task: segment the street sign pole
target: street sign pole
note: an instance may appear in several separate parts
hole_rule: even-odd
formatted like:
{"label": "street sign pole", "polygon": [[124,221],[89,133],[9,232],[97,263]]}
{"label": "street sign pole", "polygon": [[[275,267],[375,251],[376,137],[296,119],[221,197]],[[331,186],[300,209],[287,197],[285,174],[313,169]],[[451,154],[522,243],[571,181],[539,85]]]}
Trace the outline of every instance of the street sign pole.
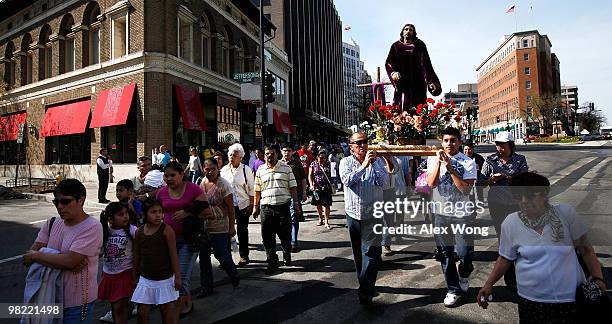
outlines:
{"label": "street sign pole", "polygon": [[[264,19],[263,0],[259,0],[259,10],[260,46],[260,77],[261,83],[260,96],[260,102],[262,113],[266,113],[265,105],[266,107],[265,98],[265,84],[264,80],[265,76],[265,60],[264,53],[265,49],[264,34],[264,30],[263,23]],[[267,119],[265,125],[262,122],[262,149],[265,145],[266,138],[267,132]]]}

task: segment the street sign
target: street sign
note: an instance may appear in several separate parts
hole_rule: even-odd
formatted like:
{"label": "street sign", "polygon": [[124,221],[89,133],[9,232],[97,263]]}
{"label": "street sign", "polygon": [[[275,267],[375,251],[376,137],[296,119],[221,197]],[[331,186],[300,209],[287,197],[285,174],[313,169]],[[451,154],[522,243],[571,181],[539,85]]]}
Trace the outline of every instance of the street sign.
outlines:
{"label": "street sign", "polygon": [[18,131],[17,142],[18,144],[22,144],[23,143],[24,135],[24,128],[25,124],[21,123],[18,126]]}
{"label": "street sign", "polygon": [[234,80],[241,83],[250,83],[255,81],[260,78],[260,73],[259,71],[257,72],[252,72],[234,73],[233,77],[233,81]]}

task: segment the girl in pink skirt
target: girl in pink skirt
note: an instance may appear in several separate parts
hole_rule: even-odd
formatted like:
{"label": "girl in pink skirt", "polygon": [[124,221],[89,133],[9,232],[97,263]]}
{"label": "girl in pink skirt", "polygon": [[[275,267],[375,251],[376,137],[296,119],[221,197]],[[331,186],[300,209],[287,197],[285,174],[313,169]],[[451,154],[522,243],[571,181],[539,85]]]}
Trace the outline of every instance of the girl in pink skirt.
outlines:
{"label": "girl in pink skirt", "polygon": [[111,202],[101,214],[100,219],[103,229],[103,247],[102,251],[103,261],[103,267],[102,278],[98,288],[98,299],[103,300],[108,300],[111,304],[113,318],[115,323],[127,323],[128,319],[128,302],[134,291],[135,287],[133,273],[133,241],[137,228],[129,223],[129,215],[127,209],[120,202]]}

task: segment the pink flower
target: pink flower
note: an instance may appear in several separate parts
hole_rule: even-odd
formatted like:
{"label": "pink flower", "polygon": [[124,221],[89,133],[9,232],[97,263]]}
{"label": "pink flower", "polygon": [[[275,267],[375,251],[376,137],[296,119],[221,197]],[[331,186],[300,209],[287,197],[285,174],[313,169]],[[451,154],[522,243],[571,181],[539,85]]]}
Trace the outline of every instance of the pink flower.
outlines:
{"label": "pink flower", "polygon": [[402,128],[401,125],[395,124],[394,129],[394,131],[398,132],[401,131]]}
{"label": "pink flower", "polygon": [[408,114],[408,115],[404,117],[406,122],[406,123],[410,124],[414,124],[414,120],[413,117]]}

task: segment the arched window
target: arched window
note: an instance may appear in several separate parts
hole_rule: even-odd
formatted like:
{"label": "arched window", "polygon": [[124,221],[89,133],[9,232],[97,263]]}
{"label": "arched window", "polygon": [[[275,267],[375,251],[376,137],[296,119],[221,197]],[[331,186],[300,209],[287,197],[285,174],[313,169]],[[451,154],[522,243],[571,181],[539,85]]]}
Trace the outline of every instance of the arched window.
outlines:
{"label": "arched window", "polygon": [[238,47],[236,51],[238,56],[238,64],[236,68],[237,72],[241,73],[244,72],[250,71],[249,67],[247,63],[248,51],[248,45],[245,40],[241,38],[237,45]]}
{"label": "arched window", "polygon": [[13,53],[15,49],[13,42],[9,41],[6,46],[4,56],[5,71],[4,74],[4,81],[6,85],[9,89],[13,87],[15,83],[15,63],[13,59]]}
{"label": "arched window", "polygon": [[193,27],[194,23],[197,19],[188,9],[180,5],[178,9],[177,20],[177,47],[178,57],[190,62],[193,62],[193,42],[194,36]]}
{"label": "arched window", "polygon": [[63,18],[60,25],[60,29],[59,33],[60,37],[60,74],[70,72],[75,70],[75,36],[72,31],[72,27],[74,24],[74,20],[71,14],[66,14]]}
{"label": "arched window", "polygon": [[84,35],[83,40],[84,45],[82,54],[83,58],[83,66],[91,65],[100,63],[100,27],[101,25],[98,19],[100,15],[100,8],[97,2],[91,0],[85,9],[82,24],[88,27],[87,35]]}
{"label": "arched window", "polygon": [[51,27],[47,24],[42,27],[40,32],[38,41],[39,47],[39,60],[38,64],[39,68],[39,80],[43,80],[52,77],[52,61],[53,57],[52,52],[52,45],[49,38],[52,33]]}
{"label": "arched window", "polygon": [[32,83],[33,56],[30,50],[30,46],[32,43],[32,36],[28,33],[23,36],[20,51],[23,56],[21,56],[20,65],[21,69],[20,82],[22,86]]}
{"label": "arched window", "polygon": [[230,45],[232,40],[230,38],[230,34],[226,26],[223,30],[222,34],[223,40],[221,43],[221,74],[227,77],[230,77]]}
{"label": "arched window", "polygon": [[201,66],[205,68],[211,68],[211,26],[209,21],[207,17],[203,16],[200,21],[201,43]]}

